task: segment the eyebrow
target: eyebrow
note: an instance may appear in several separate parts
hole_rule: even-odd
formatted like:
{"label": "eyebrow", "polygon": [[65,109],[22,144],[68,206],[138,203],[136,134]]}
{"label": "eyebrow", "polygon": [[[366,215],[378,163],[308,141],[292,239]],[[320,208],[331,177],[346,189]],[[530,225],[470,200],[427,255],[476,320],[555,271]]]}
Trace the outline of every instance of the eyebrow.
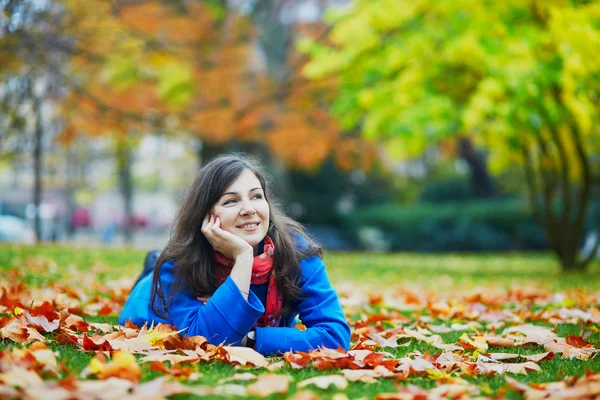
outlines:
{"label": "eyebrow", "polygon": [[[221,197],[225,196],[226,195],[238,195],[238,192],[225,192]],[[260,187],[255,187],[257,188],[250,189],[249,192],[251,192],[257,190],[262,190],[262,188]]]}

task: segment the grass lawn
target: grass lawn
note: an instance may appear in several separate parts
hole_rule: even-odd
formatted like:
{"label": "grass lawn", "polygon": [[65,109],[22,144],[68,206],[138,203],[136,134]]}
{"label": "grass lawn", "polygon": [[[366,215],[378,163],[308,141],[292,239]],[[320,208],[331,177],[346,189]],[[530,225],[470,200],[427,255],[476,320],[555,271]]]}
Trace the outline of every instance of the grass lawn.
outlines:
{"label": "grass lawn", "polygon": [[[393,327],[403,331],[394,346],[372,345],[376,352],[389,352],[387,357],[400,360],[423,359],[438,366],[439,360],[433,356],[443,352],[431,339],[434,328],[444,344],[459,344],[462,349],[450,351],[472,366],[481,361],[480,354],[505,353],[532,355],[549,351],[543,344],[516,345],[508,347],[488,347],[476,339],[477,333],[502,335],[505,330],[531,322],[551,329],[559,338],[571,336],[582,339],[573,349],[573,354],[582,349],[600,348],[600,263],[594,263],[587,274],[562,274],[551,254],[464,254],[436,255],[398,254],[389,255],[356,253],[352,254],[326,254],[325,259],[329,276],[339,293],[352,328],[363,327],[355,331],[353,346],[367,337],[367,332],[382,340]],[[141,268],[145,252],[131,249],[85,249],[50,246],[31,247],[0,244],[0,287],[9,292],[21,282],[36,296],[49,296],[65,287],[72,287],[86,294],[86,305],[123,302],[109,298],[134,281]],[[527,374],[500,373],[486,374],[453,367],[438,373],[426,368],[421,371],[416,366],[401,376],[374,379],[373,383],[351,380],[345,389],[308,387],[313,398],[373,398],[410,389],[413,385],[433,391],[441,385],[462,385],[476,391],[464,392],[471,396],[501,396],[522,399],[522,394],[507,385],[507,377],[526,384],[551,382],[600,372],[600,355],[564,357],[556,353],[552,359],[538,362],[540,371],[527,370]],[[241,372],[268,373],[267,369],[243,368],[222,361],[197,362],[188,366],[200,375],[193,382],[183,379],[183,383],[200,387],[221,387],[219,397],[239,398],[227,391],[249,385],[244,381],[228,386],[218,382]],[[78,346],[59,344],[54,333],[45,333],[48,347],[55,351],[59,363],[63,362],[66,369],[50,379],[64,379],[68,373],[78,378],[96,355],[93,351],[84,351]],[[338,368],[320,371],[314,365],[296,370],[287,363],[275,373],[291,375],[293,382],[285,394],[272,394],[268,398],[283,398],[310,395],[296,384],[308,378],[342,374]],[[116,324],[117,313],[105,312],[97,315],[83,314],[85,322]],[[146,363],[141,363],[142,383],[164,375]],[[6,338],[0,338],[0,350],[22,346]],[[13,318],[11,309],[6,308],[0,317]],[[0,362],[0,397],[2,397],[2,366]],[[179,394],[174,398],[195,398],[189,394]],[[515,318],[495,318],[500,312]],[[281,359],[269,359],[273,363]]]}

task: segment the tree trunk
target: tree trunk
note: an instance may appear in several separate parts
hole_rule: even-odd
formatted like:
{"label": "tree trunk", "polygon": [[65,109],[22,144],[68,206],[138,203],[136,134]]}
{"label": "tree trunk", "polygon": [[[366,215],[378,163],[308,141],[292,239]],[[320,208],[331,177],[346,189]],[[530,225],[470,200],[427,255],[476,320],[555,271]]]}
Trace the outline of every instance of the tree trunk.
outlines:
{"label": "tree trunk", "polygon": [[202,140],[198,152],[198,157],[199,165],[201,166],[205,164],[214,158],[229,151],[232,151],[230,142],[222,143],[214,143]]}
{"label": "tree trunk", "polygon": [[43,133],[41,109],[40,101],[34,94],[32,97],[34,104],[35,119],[34,144],[34,151],[33,155],[34,167],[34,186],[33,201],[35,213],[34,214],[34,230],[36,238],[36,243],[40,243],[42,239],[40,209],[41,209],[43,185],[42,179],[43,169],[42,171],[43,159]]}
{"label": "tree trunk", "polygon": [[126,244],[131,244],[133,240],[134,227],[133,202],[133,183],[131,171],[132,157],[132,152],[131,145],[126,140],[119,140],[117,144],[117,164],[120,190],[123,197],[124,207],[124,216],[122,228]]}
{"label": "tree trunk", "polygon": [[[585,221],[591,197],[592,179],[588,155],[585,150],[581,135],[574,120],[570,127],[570,135],[568,139],[576,151],[575,162],[579,163],[582,171],[581,182],[573,181],[567,172],[570,167],[566,156],[560,147],[564,145],[557,134],[551,136],[551,141],[546,140],[542,135],[537,135],[536,152],[539,159],[535,162],[533,154],[523,145],[522,150],[531,211],[546,234],[550,248],[556,255],[563,271],[574,272],[582,272],[586,270],[600,245],[600,237],[593,247],[593,251],[587,255],[580,255],[581,242],[585,231]],[[559,157],[551,157],[555,148]],[[539,169],[536,165],[543,165],[544,169]]]}
{"label": "tree trunk", "polygon": [[459,155],[465,160],[469,167],[472,187],[475,194],[478,198],[487,198],[493,195],[492,181],[488,172],[484,157],[479,153],[469,138],[464,137],[459,140]]}
{"label": "tree trunk", "polygon": [[270,0],[259,0],[255,4],[252,16],[253,23],[258,32],[258,41],[263,51],[270,75],[278,82],[282,82],[287,73],[286,63],[290,46],[292,33],[291,24],[285,24],[280,17],[282,5],[282,1]]}

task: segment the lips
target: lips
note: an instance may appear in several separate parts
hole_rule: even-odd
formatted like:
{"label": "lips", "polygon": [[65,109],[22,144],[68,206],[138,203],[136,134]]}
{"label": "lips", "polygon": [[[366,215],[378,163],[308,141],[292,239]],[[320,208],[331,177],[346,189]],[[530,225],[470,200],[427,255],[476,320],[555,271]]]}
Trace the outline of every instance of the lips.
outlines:
{"label": "lips", "polygon": [[246,230],[253,230],[259,226],[260,222],[249,222],[238,226],[236,226],[236,228]]}

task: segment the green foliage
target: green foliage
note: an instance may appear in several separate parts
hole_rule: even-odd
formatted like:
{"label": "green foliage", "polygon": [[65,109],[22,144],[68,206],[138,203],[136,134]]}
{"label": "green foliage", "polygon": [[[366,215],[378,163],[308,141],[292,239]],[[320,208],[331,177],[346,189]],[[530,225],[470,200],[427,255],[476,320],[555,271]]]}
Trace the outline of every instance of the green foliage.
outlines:
{"label": "green foliage", "polygon": [[[492,165],[498,172],[520,158],[520,147],[529,135],[537,135],[544,127],[575,124],[591,139],[592,132],[598,133],[598,112],[594,99],[598,99],[600,64],[592,54],[600,53],[600,6],[597,1],[581,4],[570,2],[510,2],[493,3],[470,0],[446,2],[387,0],[359,0],[354,8],[331,13],[330,20],[334,25],[330,37],[333,47],[309,41],[302,41],[299,48],[311,55],[312,60],[304,70],[305,75],[314,79],[339,74],[342,87],[333,108],[345,128],[360,127],[364,136],[386,142],[392,153],[400,158],[415,155],[447,136],[469,133],[475,135],[492,149]],[[572,123],[564,120],[570,115],[574,117]],[[585,144],[592,147],[592,140],[586,140]]]}
{"label": "green foliage", "polygon": [[600,22],[600,1],[527,1],[483,2],[479,0],[462,0],[451,2],[388,0],[357,0],[355,6],[331,15],[332,27],[328,44],[304,41],[299,48],[312,56],[303,73],[311,79],[338,76],[339,92],[332,109],[345,129],[360,130],[364,137],[379,141],[393,158],[405,159],[421,155],[429,148],[459,136],[470,136],[476,144],[487,146],[491,171],[498,173],[520,164],[525,171],[532,212],[550,239],[550,245],[566,269],[584,269],[589,261],[577,256],[592,184],[593,155],[600,153],[600,123],[598,103],[600,96]]}
{"label": "green foliage", "polygon": [[350,223],[355,227],[364,226],[377,227],[383,231],[385,239],[390,242],[392,250],[436,252],[445,251],[492,251],[526,249],[541,249],[546,247],[543,231],[537,226],[524,202],[512,199],[465,203],[419,204],[411,206],[385,205],[362,210],[356,214]]}
{"label": "green foliage", "polygon": [[[547,249],[548,245],[544,231],[536,223],[525,201],[513,198],[501,198],[487,201],[419,203],[407,206],[392,204],[364,208],[352,214],[352,218],[345,221],[348,230],[356,234],[362,227],[374,227],[380,229],[394,251],[440,252],[457,251],[495,251],[536,250]],[[600,203],[594,202],[590,208],[587,230],[595,229],[600,218]]]}
{"label": "green foliage", "polygon": [[194,93],[194,86],[190,69],[182,63],[170,62],[162,66],[158,72],[158,81],[157,90],[161,100],[170,105],[178,107],[186,106]]}
{"label": "green foliage", "polygon": [[435,203],[444,202],[458,202],[476,199],[476,196],[471,185],[467,179],[463,178],[454,178],[452,179],[447,179],[426,183],[420,195],[420,200],[426,202],[431,202]]}

